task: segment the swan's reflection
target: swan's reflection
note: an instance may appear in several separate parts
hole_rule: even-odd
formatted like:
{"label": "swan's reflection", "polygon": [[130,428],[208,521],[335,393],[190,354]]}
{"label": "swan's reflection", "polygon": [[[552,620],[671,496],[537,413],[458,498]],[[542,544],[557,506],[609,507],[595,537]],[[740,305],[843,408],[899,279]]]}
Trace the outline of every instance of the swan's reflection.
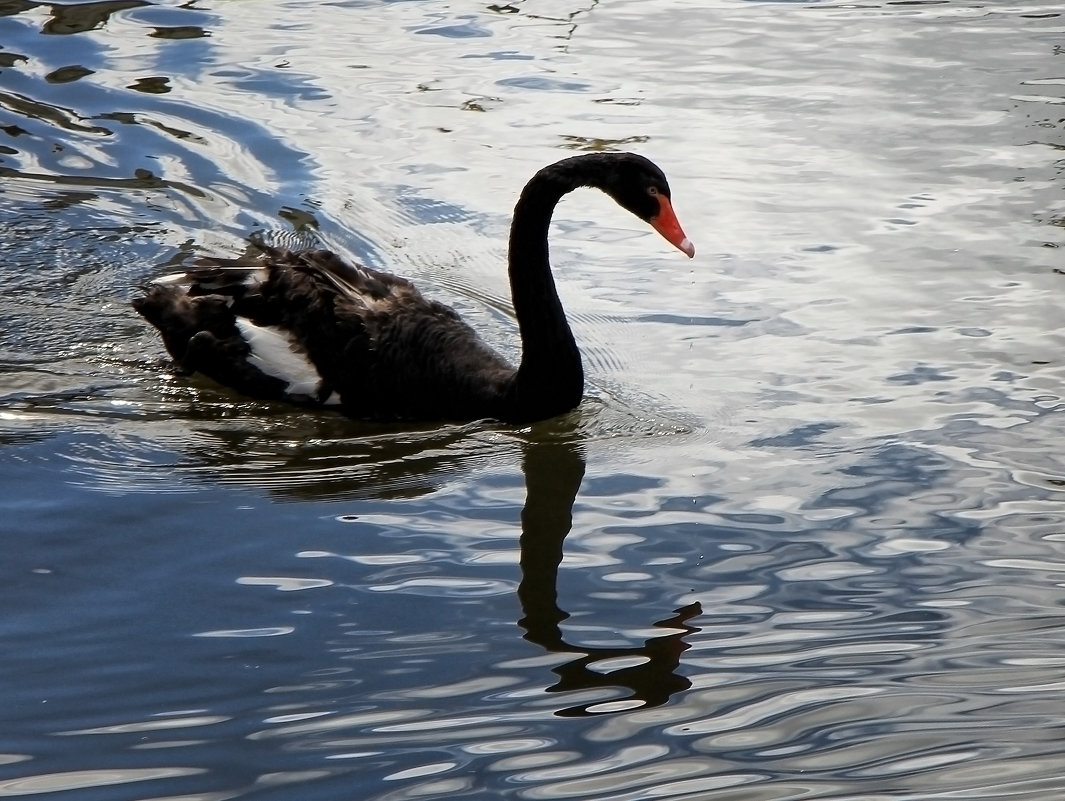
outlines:
{"label": "swan's reflection", "polygon": [[[572,508],[585,471],[584,456],[575,441],[555,441],[527,442],[523,447],[522,465],[527,493],[521,517],[521,578],[518,594],[524,617],[518,622],[526,631],[525,638],[551,652],[578,654],[574,659],[553,668],[559,679],[548,692],[578,691],[599,688],[622,688],[629,693],[604,706],[602,711],[614,711],[619,702],[622,708],[663,705],[673,694],[691,687],[691,681],[677,673],[681,654],[689,647],[682,637],[698,630],[687,622],[702,612],[698,602],[681,608],[673,616],[653,624],[670,632],[644,641],[642,645],[621,648],[585,647],[566,641],[560,625],[569,615],[557,606],[558,569],[563,555],[563,543],[572,526]],[[591,668],[597,662],[635,657],[640,663],[604,673]],[[557,710],[558,716],[577,716],[597,714],[598,701]]]}
{"label": "swan's reflection", "polygon": [[[590,702],[557,710],[560,716],[590,715],[624,707],[662,705],[691,683],[677,672],[681,656],[688,647],[683,636],[697,630],[687,622],[702,612],[696,603],[652,624],[663,634],[627,647],[588,647],[566,639],[562,624],[570,616],[558,607],[557,583],[564,542],[572,525],[573,506],[585,472],[584,442],[601,438],[604,410],[588,403],[578,412],[522,430],[482,423],[406,429],[365,424],[326,415],[266,414],[273,406],[252,407],[260,413],[227,415],[202,406],[186,410],[187,427],[180,431],[180,455],[167,451],[155,465],[126,438],[117,438],[106,445],[69,456],[82,476],[94,476],[102,488],[127,490],[196,483],[254,486],[280,503],[352,500],[410,501],[453,484],[475,481],[478,473],[490,463],[494,469],[519,454],[527,494],[521,515],[519,598],[525,639],[547,651],[573,657],[552,669],[558,675],[548,692],[615,691],[611,703]],[[609,671],[604,660],[621,660],[625,666]],[[138,471],[129,470],[130,448],[137,458]],[[157,428],[155,420],[142,420],[140,427]],[[173,417],[165,421],[173,438]]]}

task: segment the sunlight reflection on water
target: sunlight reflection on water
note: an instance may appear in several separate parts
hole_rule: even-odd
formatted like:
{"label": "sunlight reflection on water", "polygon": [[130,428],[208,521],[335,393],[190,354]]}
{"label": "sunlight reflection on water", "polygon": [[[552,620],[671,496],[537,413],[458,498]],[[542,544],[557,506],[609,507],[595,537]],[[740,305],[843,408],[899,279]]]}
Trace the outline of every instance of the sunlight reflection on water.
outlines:
{"label": "sunlight reflection on water", "polygon": [[[0,190],[5,238],[0,337],[0,432],[8,570],[2,796],[186,797],[642,799],[1057,798],[1061,795],[1063,526],[1060,320],[1061,10],[1043,1],[993,9],[964,2],[908,3],[524,3],[448,7],[420,2],[256,5],[122,2],[14,5],[0,12]],[[346,253],[417,278],[514,356],[513,328],[502,262],[510,206],[523,180],[542,164],[573,152],[626,148],[648,153],[668,172],[677,209],[701,256],[684,265],[598,195],[577,194],[558,209],[552,250],[562,295],[587,358],[589,396],[578,413],[521,431],[491,424],[396,429],[243,401],[199,379],[175,376],[127,303],[134,286],[200,252],[237,253],[252,229],[309,226]]]}

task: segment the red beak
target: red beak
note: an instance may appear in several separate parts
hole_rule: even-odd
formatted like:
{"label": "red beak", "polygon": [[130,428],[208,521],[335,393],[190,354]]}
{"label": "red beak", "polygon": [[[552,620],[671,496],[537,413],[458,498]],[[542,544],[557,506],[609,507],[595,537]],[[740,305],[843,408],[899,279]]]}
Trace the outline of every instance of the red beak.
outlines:
{"label": "red beak", "polygon": [[650,224],[657,231],[669,242],[683,252],[691,259],[695,254],[695,247],[685,234],[678,221],[669,200],[665,195],[660,193],[658,197],[660,208],[659,213],[650,219]]}

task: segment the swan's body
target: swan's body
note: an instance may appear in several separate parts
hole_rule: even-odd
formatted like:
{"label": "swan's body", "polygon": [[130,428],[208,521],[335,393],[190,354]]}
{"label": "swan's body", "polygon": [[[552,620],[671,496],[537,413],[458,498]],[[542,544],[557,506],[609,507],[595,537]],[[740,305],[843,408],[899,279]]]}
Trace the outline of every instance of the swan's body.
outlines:
{"label": "swan's body", "polygon": [[448,306],[424,298],[407,279],[345,262],[327,250],[294,251],[259,244],[263,256],[252,259],[203,259],[191,270],[157,280],[133,303],[137,311],[160,331],[167,350],[185,371],[198,371],[247,395],[331,406],[351,416],[370,419],[457,420],[492,418],[510,422],[532,422],[571,410],[579,404],[584,389],[580,355],[556,293],[547,255],[547,229],[557,200],[580,185],[600,187],[624,207],[651,224],[690,257],[695,251],[674,217],[665,176],[648,160],[632,154],[593,154],[566,159],[544,168],[527,184],[516,206],[510,237],[509,268],[513,300],[522,340],[522,361],[516,369],[492,349]]}

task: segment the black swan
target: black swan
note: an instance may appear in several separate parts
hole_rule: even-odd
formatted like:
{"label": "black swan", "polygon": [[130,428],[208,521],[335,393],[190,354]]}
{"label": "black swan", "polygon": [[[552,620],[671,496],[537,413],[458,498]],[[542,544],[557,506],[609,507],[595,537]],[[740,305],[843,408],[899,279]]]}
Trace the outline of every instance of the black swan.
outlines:
{"label": "black swan", "polygon": [[669,187],[662,171],[645,157],[628,153],[595,153],[564,159],[539,170],[524,188],[515,207],[509,242],[509,277],[522,348],[521,363],[516,369],[494,351],[448,306],[424,298],[407,279],[346,262],[326,249],[292,250],[254,242],[263,255],[256,258],[198,260],[189,271],[157,279],[132,303],[137,312],[159,330],[166,348],[183,371],[201,373],[248,396],[331,406],[352,417],[380,420],[468,420],[491,418],[510,423],[531,423],[575,409],[583,395],[583,372],[580,354],[556,292],[549,262],[547,235],[552,212],[562,196],[581,186],[598,187],[631,213],[648,222],[668,241],[692,258],[695,252],[671,208]]}

